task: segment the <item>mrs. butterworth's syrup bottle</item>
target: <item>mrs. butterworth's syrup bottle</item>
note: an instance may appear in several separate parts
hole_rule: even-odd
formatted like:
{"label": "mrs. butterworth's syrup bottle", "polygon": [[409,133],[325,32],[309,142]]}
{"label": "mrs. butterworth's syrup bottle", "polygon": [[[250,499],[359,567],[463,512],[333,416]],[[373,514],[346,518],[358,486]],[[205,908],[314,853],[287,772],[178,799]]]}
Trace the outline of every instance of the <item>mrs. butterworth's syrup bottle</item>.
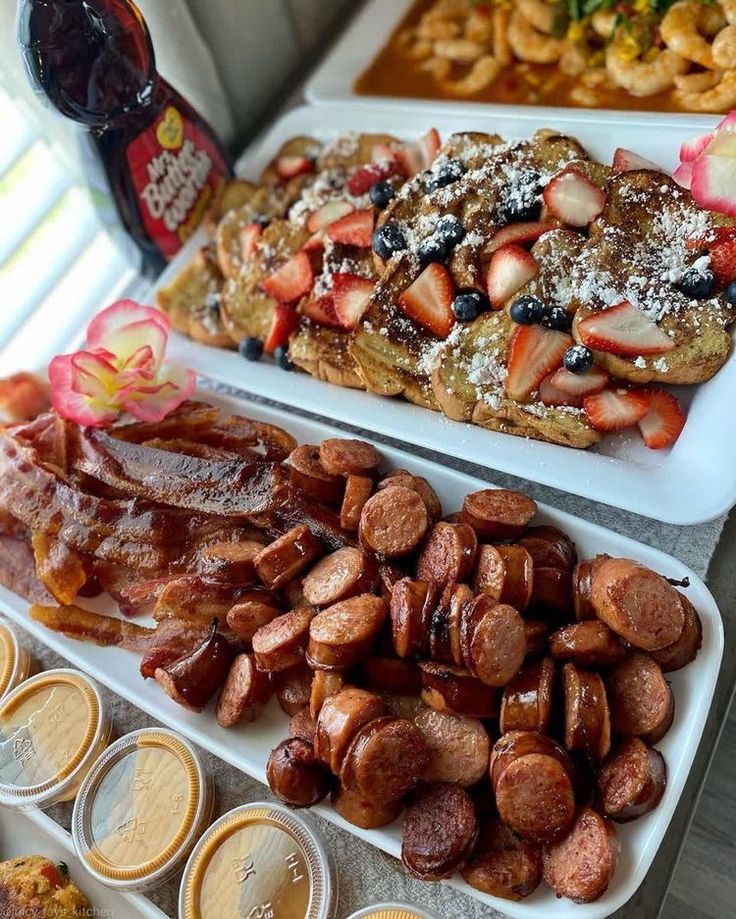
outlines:
{"label": "mrs. butterworth's syrup bottle", "polygon": [[158,75],[149,31],[137,7],[129,0],[19,0],[18,37],[30,81],[60,113],[88,128],[84,139],[95,151],[122,224],[142,252],[142,268],[147,273],[157,273],[190,236],[231,172],[227,156],[211,128],[184,98]]}

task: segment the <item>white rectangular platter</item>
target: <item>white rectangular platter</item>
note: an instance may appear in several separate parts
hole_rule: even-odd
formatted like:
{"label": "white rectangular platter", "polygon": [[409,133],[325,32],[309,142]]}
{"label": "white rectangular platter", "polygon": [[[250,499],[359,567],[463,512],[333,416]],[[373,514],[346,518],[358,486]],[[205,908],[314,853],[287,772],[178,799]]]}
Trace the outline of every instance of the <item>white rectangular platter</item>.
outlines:
{"label": "white rectangular platter", "polygon": [[77,858],[71,836],[48,816],[34,808],[23,810],[3,807],[0,811],[0,861],[28,855],[41,855],[56,863],[63,862],[68,865],[71,878],[87,897],[94,911],[91,915],[116,919],[166,919],[165,914],[146,898],[140,895],[122,893],[106,887],[90,876]]}
{"label": "white rectangular platter", "polygon": [[[268,359],[252,364],[233,352],[207,347],[173,334],[170,346],[170,356],[201,374],[258,395],[483,466],[496,469],[671,523],[692,524],[709,520],[728,510],[736,501],[736,465],[731,461],[736,447],[736,429],[721,419],[736,390],[736,362],[732,356],[709,383],[677,392],[690,414],[683,433],[671,450],[648,450],[636,431],[609,436],[594,449],[583,451],[516,437],[449,420],[443,415],[402,401],[335,386],[298,373],[285,373]],[[434,125],[443,137],[460,130],[496,132],[508,138],[528,137],[537,127],[550,126],[576,136],[601,162],[610,162],[616,146],[629,147],[669,169],[675,168],[680,142],[690,133],[681,127],[660,124],[655,131],[589,114],[566,117],[519,119],[514,113],[489,114],[477,108],[472,114],[418,109],[360,109],[343,106],[297,108],[271,127],[264,138],[244,156],[238,168],[247,177],[255,178],[286,139],[303,133],[326,140],[351,130],[394,133],[397,137],[414,138]],[[192,239],[157,281],[156,288],[168,284],[205,240],[203,231]]]}
{"label": "white rectangular platter", "polygon": [[[662,841],[686,781],[708,715],[723,652],[723,630],[717,604],[700,578],[679,562],[659,551],[547,506],[540,506],[537,522],[559,526],[575,540],[581,558],[600,553],[634,558],[669,577],[691,579],[687,594],[703,619],[703,646],[694,663],[670,676],[675,699],[675,716],[672,728],[658,746],[667,762],[668,783],[660,805],[646,817],[621,827],[622,855],[613,882],[604,896],[596,903],[578,906],[557,898],[544,886],[523,902],[513,903],[479,893],[457,878],[448,883],[517,919],[548,919],[552,918],[603,919],[624,904],[641,884]],[[217,756],[265,783],[265,769],[270,750],[287,735],[287,720],[274,699],[256,723],[229,731],[219,727],[212,713],[190,714],[167,698],[154,681],[143,681],[138,671],[139,657],[119,649],[108,649],[76,641],[51,632],[28,618],[26,601],[0,587],[0,610],[78,667],[121,696]],[[464,495],[489,484],[398,450],[379,446],[388,467],[405,468],[428,479],[435,488],[447,512],[460,507]],[[300,442],[313,443],[342,434],[332,427],[249,402],[213,397],[208,393],[204,396],[237,411],[287,428]],[[322,816],[398,858],[401,850],[400,821],[385,829],[365,831],[345,822],[331,807],[322,804],[315,809]],[[84,605],[111,615],[117,615],[116,605],[101,597]]]}
{"label": "white rectangular platter", "polygon": [[355,82],[383,48],[396,28],[406,15],[415,0],[369,0],[321,61],[307,83],[305,93],[308,100],[316,104],[348,103],[367,107],[391,105],[399,107],[409,105],[431,110],[440,106],[453,111],[461,110],[501,114],[513,109],[515,115],[534,118],[549,118],[558,115],[585,118],[588,110],[627,124],[651,125],[666,122],[684,124],[696,134],[699,125],[708,124],[708,116],[685,113],[661,113],[641,111],[632,112],[545,106],[511,106],[507,104],[458,99],[415,99],[402,96],[390,97],[357,94],[354,89]]}

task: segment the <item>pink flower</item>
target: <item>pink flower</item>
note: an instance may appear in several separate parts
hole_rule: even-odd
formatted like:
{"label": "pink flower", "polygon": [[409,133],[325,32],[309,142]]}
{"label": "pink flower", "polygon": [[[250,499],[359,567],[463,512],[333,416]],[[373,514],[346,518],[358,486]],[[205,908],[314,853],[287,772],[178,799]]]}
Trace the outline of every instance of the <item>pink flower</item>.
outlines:
{"label": "pink flower", "polygon": [[115,303],[97,315],[87,329],[87,350],[55,357],[49,365],[48,372],[52,393],[52,404],[60,416],[86,426],[104,426],[116,420],[121,413],[127,412],[143,422],[158,422],[191,396],[197,382],[193,371],[163,364],[170,326],[168,318],[156,309],[140,305],[129,299]]}
{"label": "pink flower", "polygon": [[712,132],[696,137],[682,145],[680,151],[680,165],[673,174],[673,178],[683,187],[690,190],[695,202],[704,208],[731,216],[736,216],[736,109],[721,121]]}

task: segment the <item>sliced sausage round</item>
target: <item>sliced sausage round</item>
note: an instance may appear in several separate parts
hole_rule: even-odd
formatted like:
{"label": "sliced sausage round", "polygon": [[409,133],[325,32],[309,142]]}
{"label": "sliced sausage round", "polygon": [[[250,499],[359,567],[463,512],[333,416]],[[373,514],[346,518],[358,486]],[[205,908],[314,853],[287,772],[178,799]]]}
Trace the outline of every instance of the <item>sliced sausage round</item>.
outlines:
{"label": "sliced sausage round", "polygon": [[260,627],[267,624],[281,614],[276,595],[272,592],[263,588],[252,588],[241,592],[236,603],[228,611],[226,619],[227,625],[238,637],[247,642],[252,641],[253,636]]}
{"label": "sliced sausage round", "polygon": [[544,733],[548,732],[552,711],[552,697],[555,675],[555,667],[551,658],[541,658],[527,662],[504,689],[501,706],[499,727],[502,734],[512,731],[534,731]]}
{"label": "sliced sausage round", "polygon": [[634,652],[607,672],[606,681],[611,717],[611,727],[614,733],[623,736],[631,735],[640,737],[649,744],[657,743],[668,731],[674,718],[674,695],[664,676],[661,668],[648,653]]}
{"label": "sliced sausage round", "polygon": [[317,611],[312,607],[299,608],[277,617],[257,630],[252,639],[252,646],[257,666],[262,670],[273,672],[284,670],[297,664],[302,661],[309,636],[310,624]]}
{"label": "sliced sausage round", "polygon": [[355,790],[346,789],[339,785],[333,792],[331,800],[334,808],[345,820],[354,825],[366,829],[371,829],[386,826],[394,822],[401,812],[403,805],[401,799],[390,802],[382,802],[376,801]]}
{"label": "sliced sausage round", "polygon": [[592,575],[594,564],[594,560],[581,560],[576,564],[572,574],[572,590],[573,606],[577,621],[597,620],[596,611],[591,601]]}
{"label": "sliced sausage round", "polygon": [[684,626],[680,637],[669,646],[650,652],[655,661],[660,664],[664,672],[671,672],[680,669],[694,660],[702,644],[702,624],[699,615],[691,602],[683,595],[678,592],[680,601],[684,614]]}
{"label": "sliced sausage round", "polygon": [[329,503],[336,503],[342,500],[344,485],[344,480],[342,476],[328,473],[324,468],[320,460],[320,451],[318,447],[313,445],[299,445],[291,452],[285,462],[291,481],[308,496],[322,502]]}
{"label": "sliced sausage round", "polygon": [[313,673],[303,660],[301,663],[275,674],[274,679],[276,695],[280,706],[287,715],[292,716],[309,704]]}
{"label": "sliced sausage round", "polygon": [[267,777],[270,788],[279,799],[293,807],[306,807],[314,805],[326,795],[329,789],[329,773],[316,757],[312,744],[300,738],[293,737],[283,741],[271,752],[267,766]]}
{"label": "sliced sausage round", "polygon": [[609,558],[595,566],[592,577],[591,601],[599,618],[619,635],[636,647],[648,651],[660,649],[672,644],[680,637],[684,627],[684,611],[677,591],[663,577],[635,561],[623,558]]}
{"label": "sliced sausage round", "polygon": [[511,731],[501,736],[494,745],[490,760],[490,770],[491,784],[494,789],[507,766],[522,756],[530,754],[541,754],[556,759],[572,779],[574,774],[573,763],[565,749],[549,736],[536,732]]}
{"label": "sliced sausage round", "polygon": [[345,488],[340,513],[340,524],[343,529],[353,532],[358,529],[360,518],[364,507],[373,492],[373,481],[369,476],[353,475],[348,475],[345,481]]}
{"label": "sliced sausage round", "polygon": [[477,538],[473,529],[462,523],[455,524],[441,521],[433,526],[418,559],[416,573],[417,579],[432,581],[443,589],[450,583],[466,582],[473,569],[477,548]]}
{"label": "sliced sausage round", "polygon": [[329,607],[314,617],[310,624],[307,658],[313,669],[347,669],[367,656],[388,615],[387,604],[382,598],[369,594],[362,594]]}
{"label": "sliced sausage round", "polygon": [[379,696],[356,687],[347,686],[325,700],[318,715],[315,746],[318,758],[328,765],[335,775],[339,774],[347,750],[358,731],[371,721],[384,715],[386,711],[384,703]]}
{"label": "sliced sausage round", "polygon": [[449,877],[464,863],[476,840],[478,829],[476,814],[472,799],[465,791],[457,786],[443,783],[429,787],[416,795],[407,808],[404,823],[401,856],[404,865],[410,874],[424,880],[438,880]]}
{"label": "sliced sausage round", "polygon": [[427,783],[449,782],[468,787],[478,782],[485,774],[488,768],[490,752],[490,740],[484,727],[479,720],[423,708],[414,718],[414,722],[423,734],[430,752],[430,760],[423,777]]}
{"label": "sliced sausage round", "polygon": [[428,582],[403,578],[395,584],[391,592],[390,611],[394,648],[398,656],[402,658],[416,655],[422,652],[425,637],[423,617],[423,611],[429,594],[430,586]]}
{"label": "sliced sausage round", "polygon": [[375,585],[377,577],[377,569],[374,561],[360,549],[353,547],[344,547],[322,558],[303,579],[303,592],[307,603],[317,606],[328,606],[358,594],[371,591]]}
{"label": "sliced sausage round", "polygon": [[369,498],[362,511],[359,527],[359,536],[361,543],[370,551],[385,558],[396,558],[410,553],[418,547],[425,535],[429,524],[426,508],[420,496],[414,490],[401,486],[390,486],[378,492]]}
{"label": "sliced sausage round", "polygon": [[494,599],[499,600],[503,592],[506,574],[506,568],[504,560],[497,547],[486,544],[478,546],[476,561],[476,567],[474,581],[474,588],[476,593],[485,592],[490,594]]}
{"label": "sliced sausage round", "polygon": [[355,439],[330,438],[322,441],[319,448],[319,457],[321,465],[328,474],[333,475],[368,474],[376,474],[382,458],[378,450],[372,445],[366,442]]}
{"label": "sliced sausage round", "polygon": [[558,896],[565,897],[579,903],[591,902],[599,898],[606,890],[614,874],[620,851],[620,844],[614,824],[588,807],[582,807],[577,812],[574,823],[567,834],[560,840],[545,848],[543,852],[543,878]]}
{"label": "sliced sausage round", "polygon": [[599,761],[607,755],[610,749],[611,728],[608,701],[603,681],[598,673],[578,668],[575,664],[567,663],[562,668],[565,721],[565,744],[568,750],[582,753],[590,760]]}
{"label": "sliced sausage round", "polygon": [[610,666],[623,659],[628,654],[628,646],[605,624],[596,620],[587,620],[562,627],[552,634],[549,639],[549,650],[553,658],[564,661],[569,661],[579,666],[593,668]]}
{"label": "sliced sausage round", "polygon": [[484,489],[465,496],[461,513],[461,519],[475,530],[479,538],[494,541],[512,540],[519,536],[537,512],[536,502],[527,496],[517,492],[503,489]]}
{"label": "sliced sausage round", "polygon": [[525,547],[532,557],[535,568],[554,568],[564,571],[571,572],[577,560],[577,553],[575,545],[568,535],[555,527],[546,525],[528,528],[519,540],[519,544]]}
{"label": "sliced sausage round", "polygon": [[398,799],[417,786],[429,762],[429,750],[421,732],[412,721],[390,715],[372,720],[359,730],[353,739],[345,755],[340,773],[341,784],[348,789],[357,790],[372,800],[380,802],[390,802]]}
{"label": "sliced sausage round", "polygon": [[490,817],[483,822],[477,843],[469,859],[461,870],[462,877],[470,886],[487,894],[509,900],[518,901],[532,893],[538,887],[542,874],[542,851],[538,844],[521,838],[496,817]]}
{"label": "sliced sausage round", "polygon": [[330,696],[340,691],[344,685],[344,676],[340,673],[317,670],[313,672],[309,704],[309,709],[313,718],[317,718],[324,702]]}
{"label": "sliced sausage round", "polygon": [[256,572],[264,585],[269,588],[279,588],[295,578],[323,553],[321,543],[306,525],[302,524],[292,529],[261,550],[255,557],[253,561]]}
{"label": "sliced sausage round", "polygon": [[374,689],[402,695],[418,694],[421,690],[422,681],[421,674],[416,662],[394,657],[381,657],[371,656],[362,665],[363,676],[366,684]]}
{"label": "sliced sausage round", "polygon": [[231,727],[242,722],[253,722],[258,716],[262,708],[269,700],[273,692],[273,686],[269,674],[257,669],[253,655],[249,654],[240,654],[233,660],[226,680],[222,688],[217,702],[216,715],[218,723],[223,727]]}
{"label": "sliced sausage round", "polygon": [[254,560],[264,547],[263,543],[253,540],[246,540],[238,542],[223,542],[209,545],[202,550],[201,557],[202,573],[219,581],[240,586],[257,583],[254,565]]}
{"label": "sliced sausage round", "polygon": [[316,721],[312,716],[308,707],[304,707],[291,717],[289,725],[289,736],[296,737],[314,744],[316,733]]}
{"label": "sliced sausage round", "polygon": [[399,485],[413,489],[419,494],[425,504],[430,521],[434,523],[442,517],[443,513],[442,505],[434,489],[425,478],[411,474],[406,470],[399,469],[389,472],[378,485],[379,490],[394,485]]}
{"label": "sliced sausage round", "polygon": [[548,645],[548,640],[550,628],[547,622],[541,619],[533,618],[525,618],[524,623],[526,636],[527,650],[527,657],[537,657],[542,656],[547,653]]}
{"label": "sliced sausage round", "polygon": [[505,569],[504,585],[501,593],[500,602],[511,605],[520,612],[524,611],[530,603],[533,594],[535,573],[532,558],[525,548],[519,545],[504,545],[496,547],[503,560]]}
{"label": "sliced sausage round", "polygon": [[465,610],[461,627],[461,645],[465,663],[471,673],[490,686],[501,687],[508,683],[519,670],[526,656],[526,633],[523,620],[515,608],[495,601],[489,595],[481,594]]}
{"label": "sliced sausage round", "polygon": [[619,822],[626,822],[642,816],[655,808],[663,795],[666,783],[666,767],[664,759],[658,751],[648,746],[639,738],[629,737],[620,741],[599,769],[596,779],[600,802],[605,815]]}
{"label": "sliced sausage round", "polygon": [[562,570],[558,568],[534,566],[531,596],[528,603],[530,607],[551,618],[558,619],[569,619],[569,613],[573,610],[572,595],[572,584],[571,573],[567,570]]}
{"label": "sliced sausage round", "polygon": [[451,713],[479,719],[492,718],[498,714],[498,691],[475,678],[466,669],[430,661],[419,663],[422,685],[421,697],[425,704],[438,711]]}
{"label": "sliced sausage round", "polygon": [[573,786],[569,773],[557,758],[542,753],[530,753],[513,759],[501,773],[495,784],[495,798],[499,816],[504,823],[524,838],[543,843],[559,838],[570,826],[574,818],[575,806]]}

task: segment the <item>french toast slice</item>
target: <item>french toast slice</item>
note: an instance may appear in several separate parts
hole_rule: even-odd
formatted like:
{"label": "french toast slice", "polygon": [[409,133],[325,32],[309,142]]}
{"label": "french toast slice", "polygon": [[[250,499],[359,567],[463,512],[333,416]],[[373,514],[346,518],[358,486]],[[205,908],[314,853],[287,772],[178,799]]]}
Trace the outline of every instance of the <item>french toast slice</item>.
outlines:
{"label": "french toast slice", "polygon": [[441,148],[429,175],[437,175],[449,160],[459,160],[465,173],[451,184],[430,193],[426,189],[428,176],[425,172],[408,181],[385,214],[385,221],[397,225],[409,245],[390,259],[350,346],[369,390],[386,395],[401,395],[413,402],[435,409],[439,408],[430,379],[431,358],[441,344],[438,338],[399,309],[398,300],[424,270],[417,253],[420,244],[433,235],[439,218],[449,214],[459,219],[464,229],[464,237],[451,253],[446,265],[456,290],[467,288],[484,289],[486,264],[491,255],[485,252],[487,244],[497,230],[524,217],[539,204],[541,191],[547,179],[570,161],[587,159],[587,153],[576,140],[548,130],[538,131],[532,139],[509,144],[496,135],[453,134]]}
{"label": "french toast slice", "polygon": [[670,337],[675,346],[666,352],[651,354],[617,354],[607,350],[596,350],[596,360],[614,377],[636,383],[694,384],[710,379],[725,362],[732,344],[729,328],[736,317],[736,308],[718,291],[699,301],[686,295],[678,285],[688,267],[705,265],[701,253],[687,243],[706,236],[711,227],[736,225],[734,220],[698,208],[690,194],[665,175],[647,169],[616,174],[607,185],[608,198],[603,212],[591,228],[590,238],[576,262],[571,278],[575,316],[572,335],[581,342],[581,323],[590,316],[627,300]]}
{"label": "french toast slice", "polygon": [[[470,324],[458,325],[432,358],[431,379],[434,396],[442,411],[453,420],[468,421],[489,429],[578,448],[586,448],[600,440],[600,434],[593,429],[581,408],[566,405],[552,406],[543,404],[538,397],[527,403],[518,402],[508,396],[505,390],[511,339],[517,326],[510,318],[507,304],[505,309],[482,314]],[[584,237],[571,230],[557,229],[544,234],[533,246],[532,253],[539,266],[539,274],[520,289],[513,299],[526,295],[535,296],[550,306],[566,307],[570,297],[569,280],[570,270],[585,241]]]}

